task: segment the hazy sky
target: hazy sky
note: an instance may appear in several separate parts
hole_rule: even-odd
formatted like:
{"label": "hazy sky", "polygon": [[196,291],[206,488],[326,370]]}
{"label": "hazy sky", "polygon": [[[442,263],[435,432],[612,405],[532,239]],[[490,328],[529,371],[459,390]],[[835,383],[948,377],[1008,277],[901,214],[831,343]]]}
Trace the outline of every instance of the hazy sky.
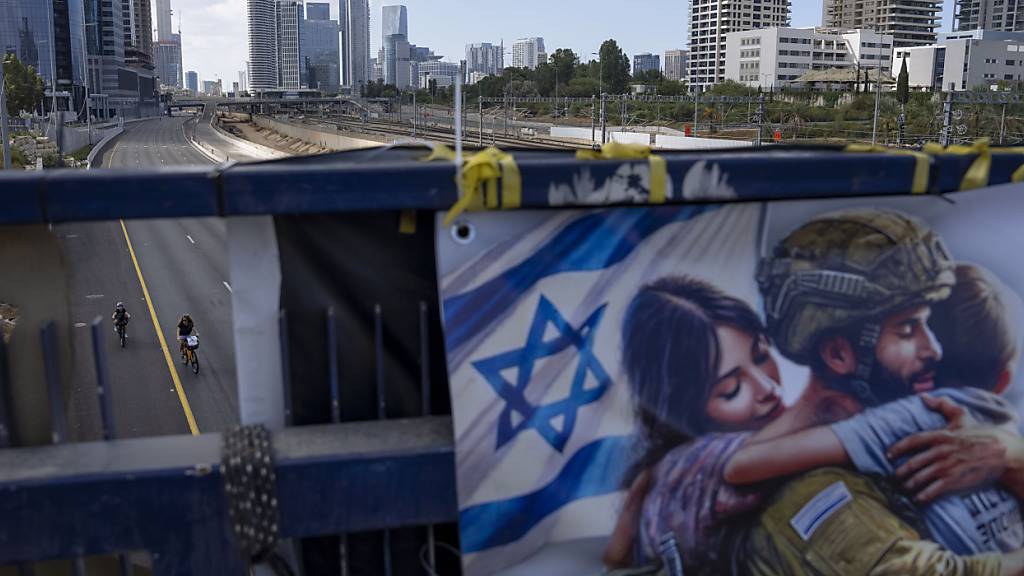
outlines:
{"label": "hazy sky", "polygon": [[[628,55],[645,52],[662,53],[667,49],[685,48],[687,35],[687,0],[598,0],[530,0],[469,2],[465,0],[371,0],[371,56],[375,57],[381,41],[380,6],[402,3],[408,7],[410,43],[427,46],[450,61],[463,59],[466,43],[506,41],[506,65],[511,63],[511,44],[517,37],[542,36],[550,53],[557,48],[571,48],[586,59],[605,39],[614,38]],[[172,0],[176,28],[180,14],[183,39],[183,63],[185,70],[196,70],[201,80],[223,78],[227,89],[237,79],[247,57],[246,0]],[[801,27],[820,25],[821,0],[792,0],[792,25]],[[946,0],[941,30],[950,29],[952,0]],[[331,16],[337,18],[339,0],[331,0]]]}

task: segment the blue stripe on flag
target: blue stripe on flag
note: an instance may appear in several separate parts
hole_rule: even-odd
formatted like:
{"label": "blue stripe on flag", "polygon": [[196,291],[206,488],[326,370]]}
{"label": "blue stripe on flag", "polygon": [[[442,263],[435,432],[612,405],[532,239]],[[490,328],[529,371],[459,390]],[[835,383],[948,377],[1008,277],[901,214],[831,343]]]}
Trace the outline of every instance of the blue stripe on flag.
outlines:
{"label": "blue stripe on flag", "polygon": [[456,349],[487,328],[512,302],[542,279],[559,273],[598,270],[615,264],[626,258],[636,246],[667,224],[688,220],[721,207],[715,204],[690,205],[607,210],[587,215],[573,221],[543,246],[539,246],[529,258],[475,289],[449,298],[444,301],[446,337],[449,351]]}
{"label": "blue stripe on flag", "polygon": [[611,493],[620,489],[623,474],[631,458],[635,439],[628,435],[604,437],[582,447],[574,454],[551,482],[535,491],[510,499],[479,504],[460,511],[460,525],[461,547],[464,553],[477,552],[516,541],[546,517],[572,501]]}

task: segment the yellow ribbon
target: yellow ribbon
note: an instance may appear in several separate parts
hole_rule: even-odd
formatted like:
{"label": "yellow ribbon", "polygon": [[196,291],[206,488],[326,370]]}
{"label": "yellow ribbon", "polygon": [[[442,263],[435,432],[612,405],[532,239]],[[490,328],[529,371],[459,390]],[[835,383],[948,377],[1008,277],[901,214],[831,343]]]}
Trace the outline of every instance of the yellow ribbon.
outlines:
{"label": "yellow ribbon", "polygon": [[650,147],[642,144],[632,144],[613,142],[608,142],[599,150],[594,149],[588,150],[578,150],[576,154],[577,159],[586,160],[596,160],[600,159],[615,160],[634,160],[647,159],[650,171],[649,196],[648,203],[657,204],[665,203],[667,196],[667,163],[663,157],[653,154]]}
{"label": "yellow ribbon", "polygon": [[[450,226],[459,215],[468,210],[518,208],[521,204],[521,175],[512,155],[493,147],[489,147],[477,153],[465,156],[462,168],[458,176],[461,184],[461,196],[448,212],[444,221],[444,226]],[[427,159],[455,160],[454,153],[444,145],[437,145]],[[501,185],[499,194],[499,180]]]}
{"label": "yellow ribbon", "polygon": [[878,145],[853,143],[846,146],[844,150],[848,152],[856,152],[869,153],[873,152],[898,154],[914,156],[915,162],[915,166],[912,181],[911,192],[914,194],[922,194],[928,192],[928,187],[931,163],[931,159],[928,153],[919,151],[900,149],[891,149]]}
{"label": "yellow ribbon", "polygon": [[987,137],[974,141],[972,145],[954,145],[944,148],[936,143],[926,143],[923,150],[930,154],[939,154],[974,155],[978,156],[967,170],[961,182],[959,190],[967,190],[987,186],[989,181],[992,155]]}

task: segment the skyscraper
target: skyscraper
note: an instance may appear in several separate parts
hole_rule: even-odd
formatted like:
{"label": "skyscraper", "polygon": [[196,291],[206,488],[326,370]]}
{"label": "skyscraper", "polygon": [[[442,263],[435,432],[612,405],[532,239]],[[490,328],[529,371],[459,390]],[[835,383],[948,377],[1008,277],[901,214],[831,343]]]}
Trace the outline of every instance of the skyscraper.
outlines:
{"label": "skyscraper", "polygon": [[199,86],[198,75],[196,71],[188,71],[186,74],[186,81],[187,89],[191,91],[194,94],[198,94],[199,90]]}
{"label": "skyscraper", "polygon": [[121,0],[124,23],[124,43],[125,61],[127,65],[149,70],[153,70],[153,52],[151,6],[149,0]]}
{"label": "skyscraper", "polygon": [[544,42],[543,38],[536,37],[517,39],[513,45],[513,52],[512,67],[534,69],[540,64],[547,60]]}
{"label": "skyscraper", "polygon": [[936,34],[944,0],[910,0],[895,2],[888,0],[823,0],[823,26],[828,28],[847,29],[870,29],[882,34],[893,35],[893,47],[903,47],[933,44],[938,40]]}
{"label": "skyscraper", "polygon": [[312,89],[317,89],[325,93],[334,94],[338,92],[340,87],[340,58],[339,27],[337,22],[329,19],[329,4],[311,3],[306,5],[306,18],[303,22],[301,33],[301,47],[300,52],[302,84]]}
{"label": "skyscraper", "polygon": [[313,2],[308,2],[306,5],[306,20],[323,21],[330,20],[330,7],[329,3]]}
{"label": "skyscraper", "polygon": [[277,32],[276,36],[278,68],[278,87],[291,90],[300,88],[300,23],[303,19],[303,7],[302,0],[277,0]]}
{"label": "skyscraper", "polygon": [[279,84],[279,75],[277,55],[277,0],[247,0],[250,74],[250,90],[254,92],[276,89]]}
{"label": "skyscraper", "polygon": [[343,16],[344,62],[344,82],[357,94],[368,83],[370,74],[370,11],[369,0],[339,0],[341,8],[339,12]]}
{"label": "skyscraper", "polygon": [[168,39],[158,40],[154,45],[154,61],[157,74],[160,79],[161,84],[168,87],[183,88],[182,69],[182,61],[180,36],[176,34],[171,34]]}
{"label": "skyscraper", "polygon": [[477,72],[487,75],[500,75],[504,67],[503,52],[501,45],[493,45],[489,43],[467,44],[466,47],[467,75]]}
{"label": "skyscraper", "polygon": [[165,86],[177,88],[183,88],[183,73],[180,30],[176,35],[172,28],[173,22],[172,15],[171,0],[156,0],[157,31],[158,39],[154,44],[153,59],[160,82]]}
{"label": "skyscraper", "polygon": [[172,15],[171,0],[155,0],[156,8],[158,40],[163,41],[169,40],[173,33],[173,20]]}
{"label": "skyscraper", "polygon": [[382,6],[382,13],[383,37],[394,35],[401,35],[408,38],[408,25],[407,8],[403,5]]}
{"label": "skyscraper", "polygon": [[384,58],[382,63],[383,79],[386,84],[394,85],[400,89],[406,88],[410,85],[409,62],[408,22],[406,7],[401,5],[394,5],[382,7],[382,45]]}
{"label": "skyscraper", "polygon": [[[773,27],[789,26],[790,6],[789,0],[692,0],[690,4],[689,21],[690,40],[689,65],[689,85],[700,90],[725,80],[726,33]],[[759,19],[752,19],[751,14],[759,14]]]}
{"label": "skyscraper", "polygon": [[[35,68],[47,87],[54,86],[59,96],[57,105],[60,110],[83,110],[86,74],[83,53],[85,47],[83,33],[84,6],[82,0],[0,0],[0,54],[14,53],[20,61]],[[52,99],[45,104],[48,110],[52,105]]]}

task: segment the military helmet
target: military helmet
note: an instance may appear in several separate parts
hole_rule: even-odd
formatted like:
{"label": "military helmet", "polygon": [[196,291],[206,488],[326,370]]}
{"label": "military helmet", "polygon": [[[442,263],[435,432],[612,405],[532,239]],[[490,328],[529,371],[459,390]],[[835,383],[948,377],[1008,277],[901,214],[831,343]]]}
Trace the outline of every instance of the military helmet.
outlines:
{"label": "military helmet", "polygon": [[939,237],[920,222],[897,212],[875,209],[852,209],[817,216],[790,233],[759,264],[757,280],[765,305],[768,331],[780,352],[796,363],[809,365],[819,339],[830,332],[881,318],[890,313],[913,306],[941,301],[948,296],[955,281],[952,258]]}

